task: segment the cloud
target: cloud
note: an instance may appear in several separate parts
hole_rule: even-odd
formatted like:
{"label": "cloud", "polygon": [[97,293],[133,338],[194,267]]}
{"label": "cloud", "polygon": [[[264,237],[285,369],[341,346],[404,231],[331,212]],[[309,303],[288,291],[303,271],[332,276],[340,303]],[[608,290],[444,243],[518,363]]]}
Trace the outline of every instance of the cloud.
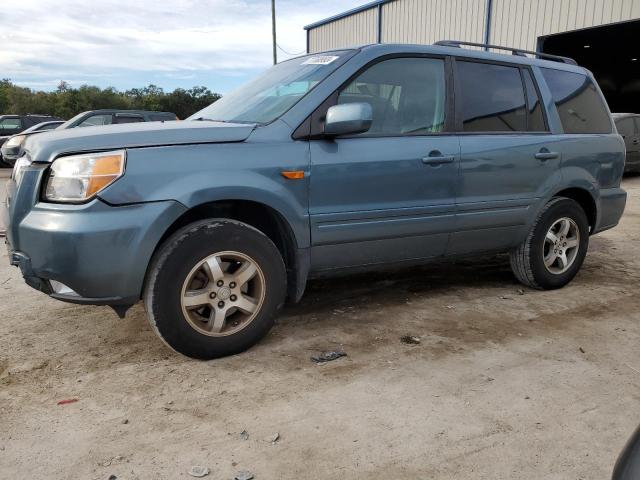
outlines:
{"label": "cloud", "polygon": [[[0,76],[13,79],[16,83],[35,88],[51,89],[63,78],[73,85],[85,83],[122,88],[129,88],[153,82],[165,88],[203,84],[217,91],[224,91],[271,64],[271,13],[269,0],[174,0],[170,2],[154,0],[22,0],[3,10],[0,22]],[[302,53],[306,47],[304,25],[361,4],[362,0],[277,0],[278,44],[289,53]],[[279,50],[280,59],[290,56]]]}

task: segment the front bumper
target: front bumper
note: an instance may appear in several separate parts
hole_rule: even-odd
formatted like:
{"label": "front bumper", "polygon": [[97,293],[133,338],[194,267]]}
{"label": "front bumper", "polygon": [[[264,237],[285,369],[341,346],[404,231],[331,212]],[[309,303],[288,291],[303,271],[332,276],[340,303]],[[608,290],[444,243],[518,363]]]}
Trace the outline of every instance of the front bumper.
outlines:
{"label": "front bumper", "polygon": [[[140,297],[148,264],[158,243],[171,224],[187,210],[177,201],[165,201],[113,207],[98,199],[83,205],[66,205],[39,202],[36,185],[42,174],[42,168],[30,167],[18,189],[11,181],[8,190],[8,199],[2,210],[7,227],[7,240],[10,262],[20,268],[27,284],[55,298],[75,303],[119,305],[135,304]],[[74,292],[56,293],[50,281],[60,282]]]}

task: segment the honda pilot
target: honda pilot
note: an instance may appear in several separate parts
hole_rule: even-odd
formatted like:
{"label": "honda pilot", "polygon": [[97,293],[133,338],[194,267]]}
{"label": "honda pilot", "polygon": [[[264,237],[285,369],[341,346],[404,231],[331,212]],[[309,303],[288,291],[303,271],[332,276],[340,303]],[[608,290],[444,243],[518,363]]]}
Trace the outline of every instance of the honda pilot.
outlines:
{"label": "honda pilot", "polygon": [[508,252],[515,277],[527,287],[544,290],[562,288],[576,276],[585,258],[591,236],[617,225],[623,212],[627,194],[619,187],[625,164],[625,147],[593,75],[570,59],[508,49],[511,55],[466,48],[463,42],[442,42],[431,46],[377,45],[313,54],[285,61],[182,122],[140,123],[55,131],[29,137],[15,166],[3,211],[10,262],[20,268],[26,283],[56,299],[77,304],[110,305],[121,315],[142,299],[152,328],[171,349],[194,358],[209,359],[243,351],[266,335],[284,301],[298,302],[310,278],[489,252]]}

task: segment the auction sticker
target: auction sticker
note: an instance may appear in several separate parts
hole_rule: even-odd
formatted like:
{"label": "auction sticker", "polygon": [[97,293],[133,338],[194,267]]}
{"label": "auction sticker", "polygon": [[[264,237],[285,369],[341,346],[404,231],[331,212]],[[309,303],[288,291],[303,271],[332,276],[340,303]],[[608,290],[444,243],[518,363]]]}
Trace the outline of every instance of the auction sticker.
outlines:
{"label": "auction sticker", "polygon": [[302,65],[327,65],[331,63],[339,58],[338,56],[313,56],[302,62]]}

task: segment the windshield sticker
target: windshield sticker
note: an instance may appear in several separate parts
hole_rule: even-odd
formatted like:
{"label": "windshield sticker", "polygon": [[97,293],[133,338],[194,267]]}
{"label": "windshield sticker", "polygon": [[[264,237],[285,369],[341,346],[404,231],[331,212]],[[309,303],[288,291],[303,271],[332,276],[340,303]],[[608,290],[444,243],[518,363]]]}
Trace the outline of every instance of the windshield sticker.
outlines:
{"label": "windshield sticker", "polygon": [[333,62],[339,58],[338,56],[315,56],[309,58],[302,63],[302,65],[327,65]]}

